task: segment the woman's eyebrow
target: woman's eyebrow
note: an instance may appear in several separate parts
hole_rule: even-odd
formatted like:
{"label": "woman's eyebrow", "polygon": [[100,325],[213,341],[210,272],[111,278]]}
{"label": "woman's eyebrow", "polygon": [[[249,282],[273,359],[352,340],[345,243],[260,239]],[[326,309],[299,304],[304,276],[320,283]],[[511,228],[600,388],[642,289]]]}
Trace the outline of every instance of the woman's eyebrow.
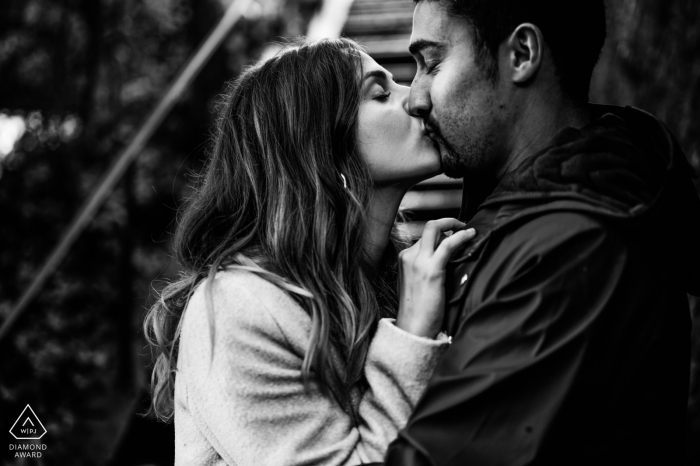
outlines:
{"label": "woman's eyebrow", "polygon": [[378,78],[387,81],[393,80],[393,76],[388,76],[386,72],[382,70],[373,70],[366,72],[363,78],[363,82],[371,78]]}

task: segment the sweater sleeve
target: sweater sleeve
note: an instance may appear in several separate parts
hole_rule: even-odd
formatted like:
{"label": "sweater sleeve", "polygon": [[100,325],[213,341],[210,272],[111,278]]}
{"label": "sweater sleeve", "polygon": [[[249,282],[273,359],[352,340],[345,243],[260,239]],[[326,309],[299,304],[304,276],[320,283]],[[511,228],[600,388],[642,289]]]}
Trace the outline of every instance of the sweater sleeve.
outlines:
{"label": "sweater sleeve", "polygon": [[198,429],[225,462],[231,465],[354,465],[381,460],[389,443],[404,425],[423,390],[439,356],[447,346],[447,339],[431,340],[411,335],[397,328],[388,320],[381,321],[369,349],[365,367],[369,387],[362,396],[358,409],[358,423],[330,397],[323,394],[313,380],[305,389],[301,375],[302,362],[309,338],[310,320],[307,314],[283,291],[261,278],[235,271],[216,279],[212,288],[215,345],[211,346],[204,286],[199,288],[192,298],[185,314],[181,338],[177,377],[183,377],[187,402]]}
{"label": "sweater sleeve", "polygon": [[367,450],[366,460],[377,461],[381,460],[390,442],[396,438],[399,430],[403,428],[422,394],[431,376],[439,358],[451,340],[443,332],[434,340],[413,335],[396,327],[393,319],[382,319],[369,349],[365,367],[365,374],[370,387],[363,397],[359,410],[361,421],[359,431],[362,441],[361,448]]}

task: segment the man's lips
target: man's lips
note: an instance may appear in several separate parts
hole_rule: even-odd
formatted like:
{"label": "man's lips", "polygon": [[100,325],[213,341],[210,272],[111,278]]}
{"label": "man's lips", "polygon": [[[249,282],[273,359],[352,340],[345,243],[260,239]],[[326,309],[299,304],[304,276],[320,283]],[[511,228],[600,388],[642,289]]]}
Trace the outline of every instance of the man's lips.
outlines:
{"label": "man's lips", "polygon": [[438,132],[433,129],[431,125],[428,125],[424,120],[423,125],[423,131],[424,135],[428,137],[431,141],[438,152],[442,144],[441,143],[441,139]]}

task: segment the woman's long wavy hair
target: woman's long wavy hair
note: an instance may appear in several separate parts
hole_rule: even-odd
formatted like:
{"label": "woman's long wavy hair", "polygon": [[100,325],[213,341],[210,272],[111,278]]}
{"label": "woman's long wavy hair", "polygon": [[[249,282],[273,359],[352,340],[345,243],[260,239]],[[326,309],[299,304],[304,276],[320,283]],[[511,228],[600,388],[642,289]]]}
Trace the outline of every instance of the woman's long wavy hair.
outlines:
{"label": "woman's long wavy hair", "polygon": [[[230,84],[220,104],[219,113],[208,161],[198,180],[198,186],[181,211],[174,238],[176,257],[184,270],[180,278],[165,287],[145,318],[144,329],[154,354],[155,364],[152,375],[152,410],[161,420],[171,420],[179,338],[183,314],[196,285],[205,280],[209,288],[217,271],[234,268],[251,271],[285,289],[308,312],[312,320],[311,339],[301,367],[305,384],[314,378],[322,389],[347,408],[350,387],[363,381],[363,367],[370,340],[380,318],[395,315],[396,299],[392,257],[405,243],[395,227],[383,267],[372,267],[365,252],[366,216],[372,185],[368,167],[355,148],[360,92],[361,55],[359,47],[348,39],[324,40],[299,43],[248,70]],[[208,313],[212,343],[214,338],[213,301],[208,291]]]}

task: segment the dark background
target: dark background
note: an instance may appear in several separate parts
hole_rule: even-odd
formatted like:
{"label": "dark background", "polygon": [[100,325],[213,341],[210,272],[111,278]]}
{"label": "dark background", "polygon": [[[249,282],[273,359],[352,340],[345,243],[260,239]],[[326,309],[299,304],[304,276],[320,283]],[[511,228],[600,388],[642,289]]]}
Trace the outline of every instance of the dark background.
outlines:
{"label": "dark background", "polygon": [[[5,443],[18,443],[7,431],[28,402],[49,431],[40,442],[48,446],[42,459],[18,460],[1,444],[3,464],[98,465],[172,464],[173,446],[172,427],[135,416],[146,409],[150,356],[139,329],[154,289],[178,271],[170,256],[169,242],[177,207],[191,190],[188,174],[201,168],[209,136],[213,105],[224,83],[257,58],[269,40],[302,34],[321,0],[270,0],[276,6],[261,15],[244,18],[187,91],[144,150],[54,276],[0,344],[0,426]],[[5,318],[84,200],[119,151],[127,144],[176,73],[220,18],[227,0],[3,0],[0,16],[0,118],[19,115],[26,121],[26,132],[10,154],[0,153],[0,322]],[[592,101],[639,106],[661,117],[675,133],[693,166],[700,169],[700,15],[697,0],[618,0],[609,4],[609,38],[592,87]],[[688,465],[700,464],[700,303],[693,299],[694,331],[692,382],[688,413]]]}

